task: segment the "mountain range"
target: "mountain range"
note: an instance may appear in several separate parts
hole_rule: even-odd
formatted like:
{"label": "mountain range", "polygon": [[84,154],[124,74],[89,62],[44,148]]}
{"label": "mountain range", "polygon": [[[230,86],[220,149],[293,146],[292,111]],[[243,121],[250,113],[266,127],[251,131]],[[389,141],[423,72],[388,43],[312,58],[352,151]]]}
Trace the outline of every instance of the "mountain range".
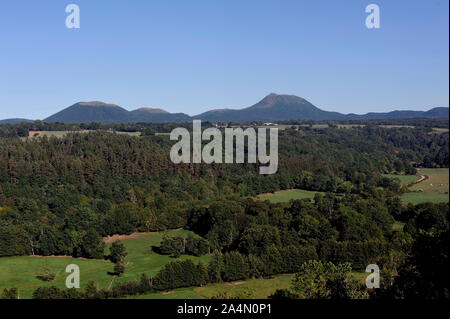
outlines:
{"label": "mountain range", "polygon": [[[165,122],[187,122],[196,119],[213,122],[244,122],[257,121],[270,122],[284,120],[351,120],[384,119],[425,118],[449,118],[449,107],[438,107],[425,111],[395,111],[383,113],[368,113],[363,115],[353,114],[345,114],[326,111],[318,108],[303,98],[293,95],[282,95],[271,93],[254,105],[243,109],[216,109],[194,116],[190,116],[184,113],[170,113],[160,108],[140,108],[133,111],[129,111],[117,105],[97,101],[91,102],[79,102],[43,120],[44,122],[77,123],[88,123],[95,122],[104,124],[150,122],[158,123]],[[0,120],[0,124],[10,123],[14,124],[30,120],[18,119]]]}

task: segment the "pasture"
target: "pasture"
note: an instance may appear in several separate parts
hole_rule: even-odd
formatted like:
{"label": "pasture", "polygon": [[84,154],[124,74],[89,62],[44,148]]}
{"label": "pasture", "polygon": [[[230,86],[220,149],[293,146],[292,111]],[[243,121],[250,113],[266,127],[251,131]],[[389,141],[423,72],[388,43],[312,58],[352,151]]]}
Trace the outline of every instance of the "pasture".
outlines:
{"label": "pasture", "polygon": [[385,174],[382,176],[395,179],[396,178],[400,180],[400,184],[403,185],[407,185],[414,182],[415,181],[419,178],[417,175],[401,175],[389,174]]}
{"label": "pasture", "polygon": [[[153,293],[128,297],[131,299],[209,299],[218,297],[232,299],[236,298],[241,299],[266,299],[278,289],[289,289],[293,278],[294,278],[294,274],[283,274],[281,275],[276,275],[269,279],[264,279],[260,278],[256,279],[249,279],[244,281],[240,281],[224,283],[210,284],[203,287],[191,287],[175,289],[170,291]],[[363,285],[368,274],[364,272],[353,272],[353,277]]]}
{"label": "pasture", "polygon": [[[68,264],[77,264],[80,268],[81,288],[85,287],[89,280],[93,280],[97,283],[99,287],[107,287],[112,278],[106,273],[113,270],[113,263],[103,260],[88,260],[79,258],[63,257],[47,257],[25,256],[23,257],[4,257],[0,258],[0,291],[6,288],[18,287],[20,299],[31,298],[33,291],[40,286],[56,286],[60,288],[65,288],[65,279],[68,274],[65,270]],[[56,278],[51,282],[44,282],[36,277],[42,272],[44,267],[48,267],[56,274]]]}
{"label": "pasture", "polygon": [[273,193],[261,194],[257,196],[261,200],[268,200],[273,203],[278,203],[289,202],[290,200],[305,199],[313,199],[315,195],[316,194],[321,192],[310,191],[299,189],[292,189],[288,190],[284,190]]}
{"label": "pasture", "polygon": [[159,292],[129,297],[133,299],[211,299],[212,297],[221,296],[221,298],[263,299],[265,299],[278,289],[288,289],[294,276],[291,274],[276,275],[271,279],[252,279],[227,283],[210,284],[203,287],[192,287],[175,289],[167,292]]}
{"label": "pasture", "polygon": [[[75,131],[29,131],[29,134],[27,139],[27,137],[21,138],[24,140],[28,139],[29,138],[34,139],[32,138],[45,137],[49,138],[51,137],[62,138],[68,134],[79,133],[84,133],[97,132],[94,130],[79,130]],[[133,136],[140,136],[142,132],[133,132],[113,131],[108,130],[104,131],[107,132],[124,135]]]}
{"label": "pasture", "polygon": [[[194,233],[186,230],[171,230],[173,231],[149,233],[139,233],[129,236],[129,238],[121,239],[121,241],[124,245],[128,254],[124,260],[127,264],[125,273],[120,277],[115,277],[115,282],[129,281],[135,279],[139,279],[141,274],[145,273],[149,276],[153,276],[168,262],[176,260],[167,255],[162,255],[152,252],[150,248],[154,245],[158,247],[164,235],[174,236],[189,235],[187,234],[195,235]],[[191,259],[196,263],[200,261],[206,264],[208,263],[211,257],[206,255],[199,257],[183,255],[178,260]],[[110,242],[105,250],[109,252]]]}
{"label": "pasture", "polygon": [[[44,286],[56,286],[60,288],[65,288],[65,280],[68,274],[65,271],[67,265],[72,264],[77,264],[80,268],[80,279],[81,288],[84,288],[90,280],[94,280],[99,288],[105,288],[113,285],[118,282],[134,280],[138,280],[143,272],[152,277],[167,263],[176,259],[166,255],[160,255],[156,253],[152,253],[150,247],[159,245],[164,234],[171,236],[187,235],[192,232],[181,230],[173,230],[168,232],[140,233],[131,235],[121,239],[128,253],[125,259],[126,263],[126,269],[124,274],[120,277],[113,277],[107,273],[113,271],[113,264],[105,260],[90,260],[81,258],[63,257],[42,257],[34,256],[12,257],[4,257],[0,258],[0,291],[6,288],[10,288],[14,287],[19,289],[20,298],[31,298],[33,292],[37,287]],[[48,267],[56,274],[56,278],[51,282],[45,282],[36,277],[43,272],[44,267]],[[210,256],[206,256],[196,257],[183,255],[178,259],[183,260],[189,258],[196,262],[201,261],[205,264],[209,262]],[[109,254],[110,240],[105,250],[105,254]]]}
{"label": "pasture", "polygon": [[[293,278],[294,278],[294,274],[284,274],[280,275],[276,275],[269,279],[264,279],[262,278],[231,282],[225,282],[207,285],[203,287],[192,287],[175,289],[170,291],[154,293],[128,297],[131,299],[208,299],[220,297],[232,299],[236,298],[243,299],[266,299],[278,289],[289,289]],[[353,277],[363,285],[369,273],[353,271]]]}
{"label": "pasture", "polygon": [[402,199],[405,203],[409,203],[416,204],[424,202],[434,202],[432,203],[449,202],[449,168],[435,168],[431,169],[427,168],[428,169],[419,169],[418,174],[427,176],[428,178],[419,183],[412,185],[409,189],[412,191],[402,195]]}
{"label": "pasture", "polygon": [[421,189],[426,193],[443,194],[448,193],[449,189],[449,168],[436,168],[432,169],[419,169],[419,174],[428,176],[429,178],[411,187],[411,190],[415,191]]}
{"label": "pasture", "polygon": [[418,204],[426,202],[438,203],[447,202],[449,201],[449,195],[447,194],[443,194],[423,193],[410,192],[402,195],[401,198],[404,203]]}

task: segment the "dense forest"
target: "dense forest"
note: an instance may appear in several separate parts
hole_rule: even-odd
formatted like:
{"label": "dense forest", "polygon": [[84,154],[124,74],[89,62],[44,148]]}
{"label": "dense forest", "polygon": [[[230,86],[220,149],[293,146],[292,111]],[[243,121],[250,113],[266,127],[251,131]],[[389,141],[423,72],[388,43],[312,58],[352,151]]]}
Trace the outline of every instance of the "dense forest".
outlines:
{"label": "dense forest", "polygon": [[[345,279],[349,269],[364,270],[368,264],[377,263],[383,272],[383,287],[372,298],[407,297],[448,298],[448,254],[443,252],[449,241],[449,213],[447,204],[403,205],[399,197],[404,190],[397,179],[382,177],[386,173],[415,174],[417,167],[449,167],[449,131],[436,133],[426,126],[384,128],[369,121],[363,126],[353,128],[294,126],[279,131],[279,169],[277,174],[265,176],[258,173],[258,167],[253,164],[173,164],[169,158],[170,147],[174,142],[154,132],[168,132],[180,124],[82,125],[48,124],[40,122],[0,126],[0,257],[27,255],[67,255],[90,258],[104,258],[105,252],[102,237],[115,234],[182,228],[194,231],[201,238],[166,238],[161,245],[161,253],[177,256],[181,254],[202,255],[210,252],[214,257],[209,265],[173,262],[161,270],[156,277],[117,286],[112,294],[90,290],[80,297],[111,297],[218,282],[270,276],[281,273],[307,273],[315,268],[333,275],[327,288],[320,292],[314,291],[308,296],[333,296],[339,291],[348,291],[347,297],[360,295]],[[258,194],[294,188],[324,192],[311,200],[300,200],[278,205],[253,199]],[[59,137],[24,138],[29,131],[68,131],[66,135]],[[278,291],[274,298],[302,296],[302,278],[298,278],[298,284],[289,291]],[[36,292],[36,297],[63,297],[66,292],[43,288]],[[404,232],[396,232],[391,229],[394,221],[406,222]],[[139,138],[116,132],[143,132]]]}

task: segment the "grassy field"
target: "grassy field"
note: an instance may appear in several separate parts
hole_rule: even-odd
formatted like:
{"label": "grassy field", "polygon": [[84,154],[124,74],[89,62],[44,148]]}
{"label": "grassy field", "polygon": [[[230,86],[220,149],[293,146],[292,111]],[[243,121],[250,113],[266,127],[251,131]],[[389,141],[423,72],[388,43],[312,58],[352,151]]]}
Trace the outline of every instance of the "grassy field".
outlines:
{"label": "grassy field", "polygon": [[449,201],[449,168],[437,168],[435,169],[420,169],[418,173],[421,175],[425,175],[429,177],[429,178],[421,182],[410,187],[411,192],[407,193],[402,196],[402,200],[407,203],[411,203],[416,204],[424,202],[432,202],[436,203]]}
{"label": "grassy field", "polygon": [[449,168],[437,168],[435,169],[420,169],[419,174],[428,176],[430,178],[423,181],[411,187],[411,190],[415,191],[419,189],[422,189],[424,193],[444,194],[449,192]]}
{"label": "grassy field", "polygon": [[268,200],[273,203],[288,202],[292,199],[294,200],[308,198],[312,200],[317,192],[298,189],[290,189],[292,190],[288,190],[278,191],[274,193],[264,194],[259,195],[258,198],[262,200]]}
{"label": "grassy field", "polygon": [[277,289],[284,289],[289,288],[294,275],[289,274],[275,276],[273,279],[250,279],[245,281],[241,281],[226,283],[213,284],[202,287],[193,287],[176,289],[168,292],[162,292],[130,297],[134,299],[209,299],[220,294],[231,298],[264,299],[271,295]]}
{"label": "grassy field", "polygon": [[[88,282],[92,280],[96,282],[99,288],[109,287],[113,280],[113,284],[118,282],[139,279],[142,272],[154,277],[158,270],[167,263],[176,259],[150,252],[150,246],[158,246],[164,233],[160,232],[157,233],[142,233],[133,235],[126,239],[121,239],[125,246],[128,253],[126,260],[127,264],[125,272],[122,277],[113,277],[107,273],[113,271],[113,263],[103,260],[88,260],[79,258],[63,257],[36,257],[32,256],[18,257],[6,257],[0,258],[0,292],[5,288],[17,287],[21,298],[30,298],[34,290],[40,286],[49,286],[54,285],[61,288],[65,288],[65,279],[68,274],[65,271],[67,265],[72,264],[77,264],[80,268],[81,288],[85,287]],[[41,273],[44,267],[49,267],[56,275],[56,279],[50,283],[44,282],[37,278],[37,275]],[[190,258],[196,262],[200,261],[209,262],[210,256],[195,257],[191,256],[181,256],[180,259]],[[176,236],[190,233],[182,229],[165,232],[171,236]],[[109,253],[110,242],[104,253]]]}
{"label": "grassy field", "polygon": [[407,185],[415,181],[419,178],[417,175],[401,175],[387,174],[382,175],[385,177],[392,178],[396,178],[400,180],[401,185]]}
{"label": "grassy field", "polygon": [[124,135],[133,136],[137,137],[141,136],[141,132],[128,132],[118,131],[114,131],[114,133]]}
{"label": "grassy field", "polygon": [[[124,244],[128,253],[126,271],[122,277],[113,277],[107,273],[113,271],[113,263],[103,260],[89,260],[80,258],[64,257],[38,257],[34,256],[20,257],[8,257],[0,258],[0,289],[15,287],[19,289],[20,298],[31,298],[33,292],[37,287],[54,285],[60,288],[65,288],[66,266],[73,263],[80,267],[81,277],[81,287],[84,288],[91,279],[97,283],[98,288],[110,287],[119,282],[138,279],[143,272],[153,277],[160,268],[174,259],[166,256],[150,252],[150,246],[158,246],[165,232],[156,233],[137,233],[120,239]],[[289,287],[293,278],[292,274],[275,275],[272,279],[254,279],[229,283],[210,284],[204,287],[193,287],[177,289],[172,291],[155,293],[132,297],[147,299],[185,299],[196,298],[200,299],[209,298],[220,295],[229,298],[238,298],[261,299],[266,298],[278,289],[284,289]],[[51,282],[44,282],[37,278],[45,267],[52,269],[56,275],[56,279]],[[201,261],[205,263],[209,262],[210,256],[195,257],[189,256],[181,256],[180,259],[192,258],[195,262]],[[182,230],[173,230],[165,233],[170,236],[193,234],[188,231]],[[363,281],[368,274],[353,272],[356,279]],[[112,240],[108,240],[107,249],[111,244]]]}
{"label": "grassy field", "polygon": [[[93,280],[97,282],[100,287],[106,287],[109,283],[112,277],[106,274],[108,271],[112,271],[113,267],[112,263],[102,260],[89,260],[60,257],[33,257],[6,257],[0,258],[0,289],[15,287],[19,289],[20,298],[31,298],[32,293],[37,287],[54,285],[60,288],[65,288],[65,279],[67,274],[65,271],[67,265],[72,264],[77,264],[80,268],[81,287],[84,287],[88,281]],[[44,282],[37,278],[37,275],[41,273],[44,267],[49,267],[56,275],[55,280],[49,283]]]}
{"label": "grassy field", "polygon": [[[139,278],[142,273],[145,273],[150,276],[154,276],[163,266],[174,259],[166,255],[161,255],[154,253],[150,253],[150,246],[159,246],[159,245],[165,232],[157,232],[158,233],[143,233],[137,234],[137,237],[121,240],[125,247],[128,254],[125,260],[128,264],[125,273],[120,277],[115,279],[115,282],[128,281]],[[208,263],[211,257],[206,255],[201,257],[187,256],[183,255],[178,259],[183,260],[189,258],[196,262],[201,261],[205,263]],[[184,230],[173,230],[165,233],[171,236],[177,236],[190,234],[195,235],[192,232]],[[112,244],[108,244],[106,250],[109,251],[109,246]]]}
{"label": "grassy field", "polygon": [[402,195],[401,198],[403,202],[408,203],[417,204],[427,202],[437,203],[448,202],[449,200],[449,194],[445,194],[421,193],[410,192]]}
{"label": "grassy field", "polygon": [[[129,297],[131,299],[209,299],[218,295],[230,298],[253,299],[266,299],[278,289],[288,289],[291,285],[294,274],[283,274],[281,275],[277,275],[270,279],[252,279],[241,281],[226,283],[211,284],[203,287],[193,287],[176,289],[166,292],[161,292]],[[369,273],[361,272],[353,272],[354,278],[363,284]]]}
{"label": "grassy field", "polygon": [[50,137],[54,137],[61,138],[70,133],[88,133],[91,131],[89,130],[82,130],[80,131],[31,131],[30,130],[28,138],[44,137],[42,136]]}
{"label": "grassy field", "polygon": [[282,130],[289,129],[293,127],[297,128],[304,127],[310,127],[314,129],[322,129],[327,128],[330,126],[327,124],[315,124],[311,125],[307,124],[295,125],[277,124],[279,125],[271,125],[255,126],[258,128],[277,128],[280,130]]}
{"label": "grassy field", "polygon": [[[30,131],[29,134],[28,138],[33,138],[46,136],[47,137],[52,137],[61,138],[70,133],[84,133],[95,132],[95,130],[80,130],[78,131]],[[134,136],[140,136],[142,132],[132,132],[112,131],[105,131],[108,132],[125,135]],[[27,137],[24,137],[23,140],[27,140]]]}

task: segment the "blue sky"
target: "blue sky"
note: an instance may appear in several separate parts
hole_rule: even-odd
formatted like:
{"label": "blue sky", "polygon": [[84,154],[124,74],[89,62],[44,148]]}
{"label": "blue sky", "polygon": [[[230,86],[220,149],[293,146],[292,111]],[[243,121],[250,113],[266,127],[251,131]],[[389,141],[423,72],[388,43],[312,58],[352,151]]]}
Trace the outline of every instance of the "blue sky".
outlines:
{"label": "blue sky", "polygon": [[[1,0],[0,8],[0,118],[20,117],[41,119],[79,101],[99,100],[120,105],[130,110],[142,107],[156,107],[192,115],[214,108],[239,108],[252,105],[271,92],[293,94],[303,97],[322,109],[347,113],[361,113],[399,109],[425,110],[432,107],[449,105],[449,39],[448,0],[378,1],[374,0],[297,0],[291,1],[217,0],[165,1],[133,0],[52,0],[34,1]],[[371,3],[379,4],[381,12],[381,29],[367,29],[365,7]],[[81,13],[81,29],[67,29],[65,7],[71,3],[79,5]]]}

